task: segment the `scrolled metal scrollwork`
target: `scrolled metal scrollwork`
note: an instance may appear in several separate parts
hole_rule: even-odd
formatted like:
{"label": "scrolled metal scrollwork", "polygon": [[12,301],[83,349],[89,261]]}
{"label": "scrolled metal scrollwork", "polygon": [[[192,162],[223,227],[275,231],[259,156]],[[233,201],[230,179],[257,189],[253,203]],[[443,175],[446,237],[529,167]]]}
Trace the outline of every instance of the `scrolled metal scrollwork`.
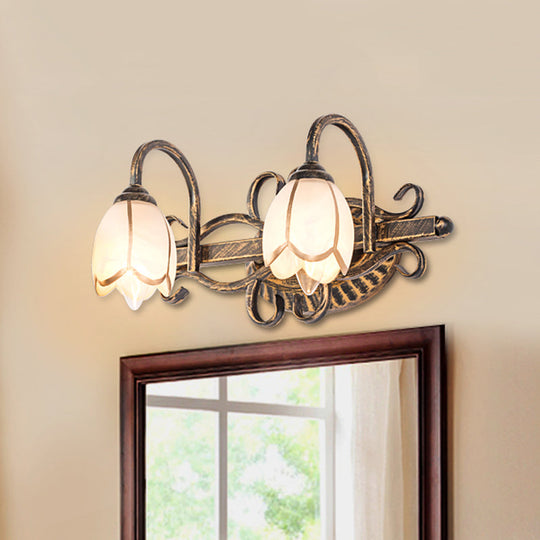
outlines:
{"label": "scrolled metal scrollwork", "polygon": [[240,213],[232,213],[220,216],[211,220],[202,226],[200,235],[202,240],[220,228],[228,225],[239,224],[252,226],[258,231],[262,231],[263,223],[262,221],[249,215]]}
{"label": "scrolled metal scrollwork", "polygon": [[376,217],[387,219],[405,219],[414,217],[418,214],[422,207],[424,202],[424,194],[421,187],[412,183],[406,183],[397,191],[393,198],[394,200],[399,201],[410,191],[414,191],[415,199],[411,207],[406,211],[398,213],[390,212],[379,209],[379,212],[376,212]]}
{"label": "scrolled metal scrollwork", "polygon": [[246,299],[246,307],[249,317],[257,324],[266,327],[272,327],[277,325],[283,317],[285,312],[284,308],[285,304],[283,297],[279,294],[277,294],[273,297],[272,302],[274,306],[274,312],[268,319],[264,319],[260,314],[258,304],[260,297],[260,289],[261,281],[257,279],[253,279],[246,287],[246,291],[245,295]]}
{"label": "scrolled metal scrollwork", "polygon": [[131,186],[142,186],[142,173],[144,160],[150,151],[154,150],[158,150],[166,154],[174,161],[181,171],[185,180],[188,189],[190,204],[189,232],[187,242],[187,267],[189,271],[197,271],[200,263],[199,254],[200,232],[200,196],[195,174],[189,162],[182,152],[169,142],[161,140],[154,140],[139,147],[133,157],[131,166],[130,183]]}
{"label": "scrolled metal scrollwork", "polygon": [[[400,188],[393,197],[393,199],[400,202],[409,191],[413,191],[415,198],[413,202],[409,208],[401,212],[391,212],[376,206],[374,214],[376,221],[391,220],[408,219],[416,216],[422,208],[424,201],[424,195],[421,187],[411,183],[407,183]],[[351,197],[345,198],[351,208],[352,215],[356,223],[361,223],[362,215],[362,199]]]}
{"label": "scrolled metal scrollwork", "polygon": [[172,293],[168,296],[161,294],[162,300],[170,304],[174,305],[178,304],[182,302],[187,298],[189,294],[189,290],[188,290],[182,286],[180,286],[177,291]]}
{"label": "scrolled metal scrollwork", "polygon": [[180,218],[174,215],[170,215],[166,216],[167,221],[171,226],[175,223],[179,224],[181,226],[186,229],[189,229],[189,226]]}
{"label": "scrolled metal scrollwork", "polygon": [[319,162],[319,146],[323,130],[329,125],[333,125],[342,130],[349,139],[354,148],[358,158],[362,173],[362,194],[361,205],[364,218],[362,222],[362,235],[364,252],[371,253],[375,250],[374,212],[375,208],[374,201],[374,187],[371,160],[365,143],[360,133],[350,120],[341,115],[333,114],[318,117],[312,125],[309,132],[306,147],[306,162]]}
{"label": "scrolled metal scrollwork", "polygon": [[[177,269],[176,280],[188,278],[192,279],[209,289],[224,293],[234,293],[245,289],[254,281],[267,278],[271,273],[269,268],[261,267],[251,272],[247,277],[228,282],[213,279],[200,270],[192,271],[185,269]],[[254,228],[259,232],[262,228],[262,222],[256,218],[246,214],[235,213],[233,214],[226,214],[213,219],[202,226],[200,230],[200,241],[205,239],[212,233],[225,226],[237,224],[248,225]],[[187,242],[187,238],[176,242],[177,248],[185,246]],[[164,297],[164,301],[171,302],[170,297]],[[234,252],[234,243],[230,250]],[[234,257],[234,253],[230,253],[230,257]]]}
{"label": "scrolled metal scrollwork", "polygon": [[270,171],[266,172],[262,173],[254,180],[249,189],[247,199],[248,215],[254,219],[258,220],[262,220],[260,213],[258,202],[260,191],[264,184],[269,180],[275,179],[276,183],[276,195],[285,184],[285,180],[280,174]]}
{"label": "scrolled metal scrollwork", "polygon": [[415,270],[409,271],[404,268],[401,264],[396,264],[396,270],[403,276],[407,278],[418,279],[425,273],[426,265],[425,257],[422,250],[412,244],[408,243],[399,244],[399,249],[403,251],[412,254],[417,260],[417,265]]}

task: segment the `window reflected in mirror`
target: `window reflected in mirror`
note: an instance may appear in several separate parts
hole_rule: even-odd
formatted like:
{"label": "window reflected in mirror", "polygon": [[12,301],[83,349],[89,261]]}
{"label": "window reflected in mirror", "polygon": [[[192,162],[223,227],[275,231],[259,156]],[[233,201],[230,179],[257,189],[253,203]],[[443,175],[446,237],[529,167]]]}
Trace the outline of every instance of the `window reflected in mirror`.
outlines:
{"label": "window reflected in mirror", "polygon": [[146,384],[146,535],[148,540],[350,540],[360,538],[418,540],[418,387],[416,358],[269,372]]}

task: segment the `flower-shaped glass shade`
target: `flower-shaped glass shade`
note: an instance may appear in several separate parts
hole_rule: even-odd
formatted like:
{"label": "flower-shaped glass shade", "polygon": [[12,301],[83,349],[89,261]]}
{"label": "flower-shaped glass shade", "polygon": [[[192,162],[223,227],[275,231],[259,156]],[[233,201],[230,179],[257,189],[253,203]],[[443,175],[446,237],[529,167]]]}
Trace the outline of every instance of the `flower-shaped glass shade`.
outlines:
{"label": "flower-shaped glass shade", "polygon": [[328,283],[334,280],[340,271],[345,275],[348,270],[352,257],[354,245],[354,225],[350,209],[343,194],[333,183],[323,179],[313,178],[299,178],[291,181],[279,192],[270,205],[265,221],[262,240],[264,261],[278,279],[285,279],[295,274],[302,289],[307,295],[313,294],[320,283]]}
{"label": "flower-shaped glass shade", "polygon": [[116,288],[120,291],[131,309],[135,310],[158,289],[165,296],[170,295],[175,278],[176,268],[176,248],[173,233],[167,221],[157,206],[147,202],[132,200],[126,200],[114,204],[103,217],[95,236],[92,265],[95,286],[97,294],[103,297]]}

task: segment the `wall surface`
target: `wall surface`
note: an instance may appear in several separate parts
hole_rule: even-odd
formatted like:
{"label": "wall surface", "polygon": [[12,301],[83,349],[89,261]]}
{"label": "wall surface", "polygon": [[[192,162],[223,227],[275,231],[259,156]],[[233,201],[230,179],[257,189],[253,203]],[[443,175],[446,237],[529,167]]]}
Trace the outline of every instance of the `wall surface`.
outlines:
{"label": "wall surface", "polygon": [[[456,540],[540,539],[540,422],[539,253],[537,208],[540,195],[540,77],[538,71],[538,3],[532,0],[431,2],[427,0],[366,2],[341,0],[210,1],[96,2],[4,0],[0,7],[0,251],[2,274],[0,285],[0,537],[4,540],[114,540],[119,538],[119,463],[118,360],[121,355],[237,343],[446,323],[450,365],[450,522]],[[198,175],[201,190],[203,222],[224,212],[244,211],[248,185],[258,173],[271,168],[285,175],[302,161],[307,129],[317,116],[331,112],[345,114],[361,129],[373,157],[377,205],[393,211],[406,206],[391,199],[403,182],[414,181],[425,189],[424,214],[450,215],[457,226],[452,238],[425,246],[430,270],[418,283],[397,277],[386,292],[363,307],[308,327],[290,318],[273,331],[257,328],[247,317],[242,296],[220,296],[189,282],[190,300],[175,309],[154,298],[133,314],[117,294],[99,300],[92,289],[90,265],[93,236],[101,216],[128,181],[130,157],[140,143],[156,138],[168,139],[185,151]],[[148,158],[144,180],[165,212],[187,216],[187,192],[174,166],[162,155]],[[359,174],[352,149],[339,131],[329,129],[323,141],[322,160],[347,196],[360,196]]]}

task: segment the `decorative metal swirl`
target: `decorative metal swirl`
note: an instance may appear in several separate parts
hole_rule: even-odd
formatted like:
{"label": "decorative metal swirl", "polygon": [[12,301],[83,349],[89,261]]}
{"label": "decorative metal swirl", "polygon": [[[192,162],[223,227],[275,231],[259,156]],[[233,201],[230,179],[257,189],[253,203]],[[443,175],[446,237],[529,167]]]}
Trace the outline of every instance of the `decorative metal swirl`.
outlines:
{"label": "decorative metal swirl", "polygon": [[394,200],[399,201],[410,191],[414,191],[415,199],[412,205],[408,210],[398,213],[390,212],[377,208],[375,214],[377,218],[387,219],[391,220],[412,218],[418,214],[422,207],[424,202],[424,194],[422,189],[420,186],[410,183],[406,183],[396,193],[393,198]]}
{"label": "decorative metal swirl", "polygon": [[[394,200],[399,201],[410,191],[414,192],[415,198],[410,208],[400,212],[389,212],[375,205],[375,215],[376,221],[387,220],[409,219],[417,215],[423,206],[424,200],[424,195],[421,187],[411,183],[407,183],[400,188],[393,197]],[[362,214],[362,199],[347,197],[346,199],[350,207],[354,221],[361,224]]]}
{"label": "decorative metal swirl", "polygon": [[247,285],[246,290],[246,307],[248,314],[253,321],[258,324],[265,327],[272,327],[277,325],[283,317],[285,312],[284,308],[285,304],[283,297],[277,293],[273,298],[274,312],[272,316],[267,319],[263,319],[260,314],[258,306],[258,302],[260,297],[260,290],[261,282],[258,278]]}
{"label": "decorative metal swirl", "polygon": [[175,223],[177,223],[183,227],[189,230],[189,226],[185,224],[185,223],[182,219],[178,217],[173,215],[168,215],[170,216],[166,216],[166,218],[168,222],[171,226]]}
{"label": "decorative metal swirl", "polygon": [[162,300],[170,304],[175,305],[180,303],[187,298],[189,294],[188,290],[181,285],[178,290],[169,296],[164,296],[162,293],[161,296]]}
{"label": "decorative metal swirl", "polygon": [[131,167],[130,184],[133,186],[142,186],[142,171],[144,159],[151,150],[158,150],[166,154],[173,159],[182,172],[188,188],[190,203],[190,210],[187,266],[189,271],[197,271],[200,263],[198,256],[200,239],[200,196],[195,174],[189,162],[182,152],[169,142],[161,140],[154,140],[139,147],[133,157]]}
{"label": "decorative metal swirl", "polygon": [[407,271],[402,265],[398,264],[396,266],[396,270],[402,275],[407,278],[418,279],[425,273],[426,265],[425,257],[422,251],[417,247],[409,243],[404,243],[400,245],[396,243],[396,249],[397,249],[403,252],[409,252],[416,257],[417,261],[417,266],[415,270],[411,271]]}
{"label": "decorative metal swirl", "polygon": [[275,179],[276,181],[276,195],[285,185],[285,179],[280,175],[270,170],[259,175],[252,183],[248,192],[247,201],[248,213],[253,219],[262,221],[260,214],[258,203],[259,194],[262,187],[268,180]]}
{"label": "decorative metal swirl", "polygon": [[362,198],[361,202],[362,212],[365,217],[362,226],[362,232],[364,252],[371,253],[375,250],[374,223],[374,187],[371,162],[367,148],[361,135],[355,126],[348,119],[343,116],[335,114],[330,114],[318,118],[312,125],[309,132],[306,148],[306,162],[318,162],[320,141],[323,130],[330,125],[334,125],[339,128],[346,134],[354,148],[360,163],[362,174]]}
{"label": "decorative metal swirl", "polygon": [[201,240],[205,238],[215,231],[224,226],[235,224],[240,224],[249,225],[257,229],[262,231],[263,222],[246,214],[236,213],[232,214],[226,214],[213,219],[202,226],[201,231]]}

